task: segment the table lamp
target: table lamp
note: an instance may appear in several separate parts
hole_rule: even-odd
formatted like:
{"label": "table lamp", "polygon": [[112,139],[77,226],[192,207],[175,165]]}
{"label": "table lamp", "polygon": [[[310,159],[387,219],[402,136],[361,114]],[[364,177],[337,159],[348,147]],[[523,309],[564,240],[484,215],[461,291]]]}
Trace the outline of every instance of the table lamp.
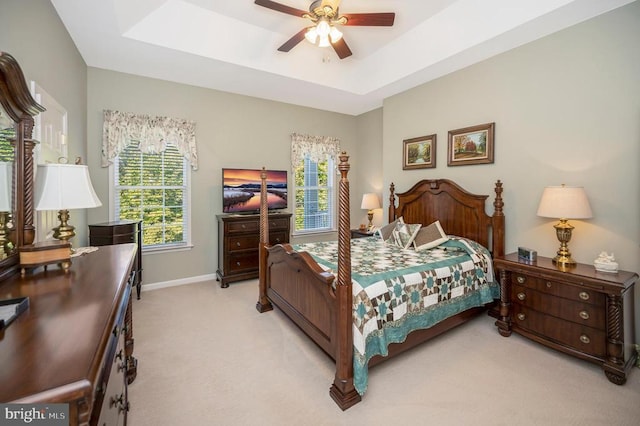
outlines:
{"label": "table lamp", "polygon": [[568,223],[568,219],[587,219],[592,217],[592,212],[586,194],[583,187],[577,187],[563,186],[550,186],[545,188],[541,197],[537,213],[541,217],[556,218],[561,221],[553,227],[556,229],[556,235],[561,244],[556,256],[553,258],[553,262],[560,266],[571,266],[577,264],[572,258],[568,246],[574,227]]}
{"label": "table lamp", "polygon": [[34,204],[37,211],[46,210],[59,210],[58,218],[61,222],[59,226],[53,229],[53,237],[66,242],[75,236],[75,227],[69,224],[69,210],[91,208],[102,206],[92,186],[87,165],[65,164],[44,164],[37,167]]}
{"label": "table lamp", "polygon": [[362,198],[361,209],[368,210],[368,218],[369,222],[368,226],[368,230],[371,230],[373,226],[372,221],[374,212],[372,211],[381,207],[377,195],[374,193],[365,193]]}

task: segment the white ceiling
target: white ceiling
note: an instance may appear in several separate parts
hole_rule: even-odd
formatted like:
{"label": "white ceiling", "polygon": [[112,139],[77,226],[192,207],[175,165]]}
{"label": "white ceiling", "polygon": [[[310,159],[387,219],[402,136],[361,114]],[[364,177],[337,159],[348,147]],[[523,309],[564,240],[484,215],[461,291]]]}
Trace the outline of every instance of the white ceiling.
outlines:
{"label": "white ceiling", "polygon": [[[51,0],[87,65],[95,67],[343,113],[357,115],[382,106],[383,99],[479,61],[634,1],[632,0],[343,0],[340,7],[342,13],[396,12],[394,27],[340,27],[353,55],[340,61],[332,48],[319,48],[304,40],[288,53],[278,52],[277,48],[310,22],[306,20],[258,6],[250,0]],[[311,0],[278,0],[282,4],[304,10],[308,9]]]}

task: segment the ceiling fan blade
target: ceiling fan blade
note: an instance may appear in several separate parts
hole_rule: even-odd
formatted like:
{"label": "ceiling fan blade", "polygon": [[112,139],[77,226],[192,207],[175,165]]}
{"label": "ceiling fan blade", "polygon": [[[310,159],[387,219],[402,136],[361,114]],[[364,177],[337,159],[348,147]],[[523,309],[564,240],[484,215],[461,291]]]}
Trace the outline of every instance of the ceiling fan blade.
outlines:
{"label": "ceiling fan blade", "polygon": [[332,46],[338,55],[340,59],[343,59],[347,57],[352,55],[352,53],[350,49],[344,40],[344,38],[341,38],[341,39],[334,43],[332,43]]}
{"label": "ceiling fan blade", "polygon": [[277,49],[279,50],[277,51],[288,52],[305,38],[305,34],[307,30],[307,28],[303,28],[302,30],[297,33],[281,46]]}
{"label": "ceiling fan blade", "polygon": [[340,17],[345,17],[348,21],[343,25],[358,26],[392,26],[394,22],[395,18],[395,13],[354,13],[352,14],[341,14]]}
{"label": "ceiling fan blade", "polygon": [[265,7],[269,9],[277,11],[299,17],[303,18],[305,14],[308,14],[308,12],[303,10],[298,9],[278,3],[273,1],[267,0],[256,0],[253,2],[257,5]]}

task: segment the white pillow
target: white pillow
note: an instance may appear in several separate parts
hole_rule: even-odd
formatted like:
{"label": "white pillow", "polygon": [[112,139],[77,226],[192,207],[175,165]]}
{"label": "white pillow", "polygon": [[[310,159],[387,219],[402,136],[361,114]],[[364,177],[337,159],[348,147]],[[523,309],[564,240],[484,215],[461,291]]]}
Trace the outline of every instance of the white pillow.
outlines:
{"label": "white pillow", "polygon": [[395,244],[402,248],[406,249],[410,248],[419,231],[421,227],[421,224],[400,224],[393,232],[393,236],[395,240]]}
{"label": "white pillow", "polygon": [[445,242],[449,239],[441,226],[439,220],[425,227],[420,228],[413,241],[414,246],[416,250],[426,250],[437,246]]}

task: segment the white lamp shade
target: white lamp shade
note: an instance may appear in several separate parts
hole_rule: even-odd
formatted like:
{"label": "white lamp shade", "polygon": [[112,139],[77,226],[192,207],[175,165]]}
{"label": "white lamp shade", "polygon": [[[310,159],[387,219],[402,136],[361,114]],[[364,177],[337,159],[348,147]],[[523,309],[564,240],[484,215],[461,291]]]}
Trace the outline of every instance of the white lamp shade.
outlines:
{"label": "white lamp shade", "polygon": [[98,207],[102,205],[92,186],[87,165],[53,164],[46,164],[42,165],[38,165],[37,170],[35,190],[35,210],[63,210],[80,209]]}
{"label": "white lamp shade", "polygon": [[543,192],[538,209],[537,215],[543,217],[563,219],[587,219],[592,217],[592,211],[583,187],[572,187],[571,186],[554,186],[546,187]]}
{"label": "white lamp shade", "polygon": [[12,176],[13,164],[10,162],[0,162],[0,212],[12,212]]}
{"label": "white lamp shade", "polygon": [[381,208],[378,197],[375,193],[365,193],[363,196],[361,205],[361,209],[371,210]]}

